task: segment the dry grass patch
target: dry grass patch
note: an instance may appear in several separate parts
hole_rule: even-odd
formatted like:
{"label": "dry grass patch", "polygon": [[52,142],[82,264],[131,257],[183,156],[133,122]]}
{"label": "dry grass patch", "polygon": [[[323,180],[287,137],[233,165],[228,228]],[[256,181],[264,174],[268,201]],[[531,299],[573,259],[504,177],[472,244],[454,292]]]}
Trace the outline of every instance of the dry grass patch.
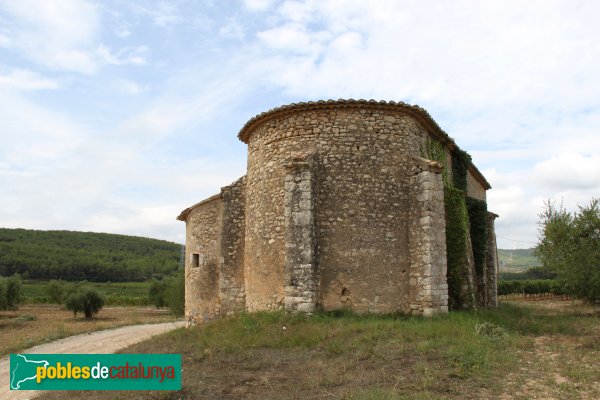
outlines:
{"label": "dry grass patch", "polygon": [[56,305],[34,304],[36,305],[24,305],[15,311],[0,311],[0,355],[12,353],[40,344],[76,334],[95,331],[127,325],[165,322],[174,320],[166,310],[158,310],[150,308],[128,307],[109,307],[102,309],[92,320],[86,320],[80,315],[74,319],[73,313]]}
{"label": "dry grass patch", "polygon": [[347,313],[306,316],[277,313],[246,314],[214,322],[201,328],[179,329],[127,348],[123,353],[181,353],[183,360],[183,390],[176,392],[58,392],[45,395],[44,399],[356,399],[463,399],[600,398],[600,348],[597,344],[600,322],[594,310],[539,306],[533,307],[520,304],[503,304],[496,310],[452,313],[448,316],[425,318],[395,316],[359,316]]}

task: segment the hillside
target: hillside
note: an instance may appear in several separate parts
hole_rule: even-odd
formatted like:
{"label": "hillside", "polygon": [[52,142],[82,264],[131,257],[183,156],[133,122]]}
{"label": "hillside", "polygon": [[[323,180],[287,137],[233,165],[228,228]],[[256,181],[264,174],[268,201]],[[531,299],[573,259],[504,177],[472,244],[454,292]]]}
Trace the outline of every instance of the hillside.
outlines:
{"label": "hillside", "polygon": [[534,254],[534,248],[528,249],[498,249],[498,253],[500,266],[500,271],[507,272],[521,272],[533,267],[537,267],[541,266],[539,259]]}
{"label": "hillside", "polygon": [[101,282],[110,281],[142,281],[157,275],[166,275],[178,269],[181,245],[167,241],[131,236],[101,233],[64,231],[46,231],[0,228],[0,275],[4,276],[19,273],[30,279],[42,279],[85,280]]}

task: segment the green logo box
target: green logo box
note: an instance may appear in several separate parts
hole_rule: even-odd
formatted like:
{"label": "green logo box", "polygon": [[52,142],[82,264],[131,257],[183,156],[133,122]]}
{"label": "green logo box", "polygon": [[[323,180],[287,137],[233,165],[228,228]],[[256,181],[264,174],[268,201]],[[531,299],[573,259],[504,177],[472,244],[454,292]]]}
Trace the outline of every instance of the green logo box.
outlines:
{"label": "green logo box", "polygon": [[181,354],[10,354],[10,390],[181,390]]}

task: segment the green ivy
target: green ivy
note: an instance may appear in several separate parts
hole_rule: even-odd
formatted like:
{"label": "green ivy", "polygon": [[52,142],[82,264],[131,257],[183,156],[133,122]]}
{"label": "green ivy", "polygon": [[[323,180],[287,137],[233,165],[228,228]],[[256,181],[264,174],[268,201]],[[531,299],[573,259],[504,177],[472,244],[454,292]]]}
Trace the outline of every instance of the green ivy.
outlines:
{"label": "green ivy", "polygon": [[475,271],[478,283],[478,292],[480,299],[480,304],[483,304],[483,295],[482,290],[485,286],[483,280],[485,271],[487,251],[487,204],[485,201],[469,197],[467,197],[466,201],[468,212],[471,240],[473,251]]}
{"label": "green ivy", "polygon": [[452,309],[461,309],[464,303],[463,297],[461,293],[461,289],[465,278],[465,266],[468,265],[467,246],[469,224],[468,221],[468,214],[464,192],[460,190],[452,188],[446,188],[444,197],[446,218],[446,236],[447,258],[447,277],[449,300],[449,307]]}
{"label": "green ivy", "polygon": [[431,160],[439,162],[443,167],[442,175],[444,184],[444,187],[449,187],[448,171],[447,158],[446,148],[443,144],[436,140],[428,137],[426,140],[424,145],[421,145],[420,152],[421,157]]}
{"label": "green ivy", "polygon": [[466,152],[456,147],[452,153],[452,167],[453,183],[455,188],[462,190],[465,192],[467,191],[467,172],[468,168],[471,163],[471,156]]}

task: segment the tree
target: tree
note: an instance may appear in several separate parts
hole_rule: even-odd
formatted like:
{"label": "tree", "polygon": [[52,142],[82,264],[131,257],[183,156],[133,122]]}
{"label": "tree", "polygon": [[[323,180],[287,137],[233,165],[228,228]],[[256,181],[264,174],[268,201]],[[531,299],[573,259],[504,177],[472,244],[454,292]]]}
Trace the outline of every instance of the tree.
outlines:
{"label": "tree", "polygon": [[7,279],[7,290],[6,288],[7,304],[9,309],[16,309],[18,304],[21,299],[20,295],[21,287],[21,280],[20,275],[15,274]]}
{"label": "tree", "polygon": [[600,301],[600,199],[593,198],[588,205],[579,208],[578,212],[569,213],[563,206],[556,207],[550,200],[545,205],[545,209],[540,215],[540,243],[535,251],[545,267],[556,273],[566,292],[575,296],[591,302]]}
{"label": "tree", "polygon": [[68,296],[65,301],[66,308],[73,311],[75,318],[78,312],[83,312],[86,319],[90,319],[95,314],[99,312],[104,305],[104,297],[94,289],[90,287],[82,286],[74,289]]}
{"label": "tree", "polygon": [[18,304],[20,300],[21,280],[20,276],[17,274],[15,274],[10,277],[6,278],[0,277],[0,310],[11,309],[16,309]]}
{"label": "tree", "polygon": [[185,312],[185,284],[184,275],[183,271],[180,271],[168,278],[168,280],[165,292],[165,300],[167,305],[170,309],[171,313],[177,316],[182,316]]}
{"label": "tree", "polygon": [[63,302],[64,294],[65,290],[63,282],[55,280],[51,280],[45,288],[45,293],[48,299],[52,303],[60,304]]}
{"label": "tree", "polygon": [[154,279],[151,283],[149,288],[148,295],[150,302],[156,306],[156,308],[161,308],[166,306],[166,298],[165,300],[167,284],[165,280],[158,280]]}

